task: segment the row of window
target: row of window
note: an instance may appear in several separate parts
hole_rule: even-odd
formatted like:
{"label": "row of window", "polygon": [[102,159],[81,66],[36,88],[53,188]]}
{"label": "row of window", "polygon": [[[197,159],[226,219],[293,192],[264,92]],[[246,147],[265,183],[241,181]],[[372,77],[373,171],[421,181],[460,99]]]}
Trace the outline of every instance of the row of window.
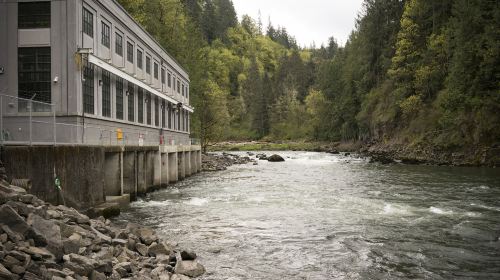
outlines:
{"label": "row of window", "polygon": [[[189,132],[189,112],[179,108],[165,100],[155,96],[130,82],[127,82],[127,89],[124,93],[125,82],[121,77],[115,77],[115,103],[116,119],[123,120],[125,119],[131,122],[135,122],[165,128]],[[94,65],[87,62],[84,66],[83,71],[83,102],[84,112],[90,114],[95,114],[95,108],[94,101],[95,97],[94,72]],[[102,103],[102,116],[112,118],[111,77],[111,73],[105,70],[102,70],[100,85],[102,89],[101,99]],[[124,107],[127,106],[127,116],[124,115]],[[126,105],[124,102],[125,96],[127,96]],[[137,102],[137,112],[136,109],[136,100]],[[161,123],[160,120],[160,111],[161,113]]]}
{"label": "row of window", "polygon": [[[180,80],[174,78],[169,71],[167,75],[164,68],[161,69],[161,77],[160,76],[159,64],[156,62],[151,63],[151,56],[145,56],[145,71],[150,76],[153,69],[153,77],[157,80],[161,78],[161,81],[163,85],[167,84],[167,86],[183,96],[188,97],[189,93],[188,87],[183,83],[181,84]],[[82,24],[84,33],[93,38],[94,36],[94,26],[93,28],[94,21],[92,12],[85,8],[83,8],[83,22]],[[101,24],[101,44],[110,49],[111,35],[111,28],[106,22],[102,21]],[[120,56],[123,56],[123,43],[124,37],[119,33],[115,31],[115,53]],[[134,47],[133,43],[127,40],[126,49],[126,58],[129,63],[134,63]],[[144,56],[143,51],[137,47],[136,54],[137,67],[142,70],[144,66],[143,64]]]}

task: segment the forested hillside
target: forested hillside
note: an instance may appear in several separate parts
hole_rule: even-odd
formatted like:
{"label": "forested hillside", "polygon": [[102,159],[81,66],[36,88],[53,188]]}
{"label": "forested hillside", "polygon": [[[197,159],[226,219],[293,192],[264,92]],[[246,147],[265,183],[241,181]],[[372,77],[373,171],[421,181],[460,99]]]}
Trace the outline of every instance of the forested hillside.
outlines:
{"label": "forested hillside", "polygon": [[437,1],[365,0],[354,30],[345,46],[339,46],[332,37],[327,46],[301,48],[284,27],[262,26],[261,20],[245,16],[239,23],[231,0],[118,0],[190,73],[192,102],[196,109],[192,127],[194,137],[200,137],[203,141],[263,139],[274,140],[296,139],[338,141],[390,142],[417,147],[429,147],[447,151],[471,149],[494,145],[500,142],[500,8],[498,0],[445,0]]}

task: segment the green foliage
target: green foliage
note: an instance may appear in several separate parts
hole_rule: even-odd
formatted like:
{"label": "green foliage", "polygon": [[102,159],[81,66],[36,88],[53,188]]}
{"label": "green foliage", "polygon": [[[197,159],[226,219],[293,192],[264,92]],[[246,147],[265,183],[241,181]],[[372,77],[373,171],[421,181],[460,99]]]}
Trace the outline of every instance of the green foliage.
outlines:
{"label": "green foliage", "polygon": [[452,150],[473,146],[488,145],[500,142],[500,10],[496,1],[467,0],[445,0],[437,1],[415,0],[365,0],[355,28],[343,48],[332,37],[327,45],[302,50],[284,27],[275,28],[271,23],[263,35],[261,22],[244,15],[239,23],[231,0],[118,0],[188,71],[191,79],[192,104],[196,107],[192,128],[194,135],[201,137],[205,146],[210,142],[222,140],[269,139],[301,139],[333,141],[347,140],[384,141],[388,139],[398,139],[410,145],[427,145]]}

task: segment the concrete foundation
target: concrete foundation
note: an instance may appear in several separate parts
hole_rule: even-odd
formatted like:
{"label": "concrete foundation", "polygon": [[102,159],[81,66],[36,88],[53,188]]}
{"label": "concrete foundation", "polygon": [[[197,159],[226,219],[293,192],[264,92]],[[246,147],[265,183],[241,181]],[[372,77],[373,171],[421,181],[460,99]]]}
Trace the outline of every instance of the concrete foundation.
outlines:
{"label": "concrete foundation", "polygon": [[[83,210],[96,207],[105,203],[117,203],[123,206],[128,201],[157,187],[163,187],[200,171],[200,146],[132,147],[59,146],[3,146],[1,153],[1,158],[4,163],[8,175],[12,178],[22,178],[31,179],[32,183],[31,192],[46,201],[56,205],[64,203],[68,206]],[[58,191],[54,182],[55,177],[60,179],[62,192]]]}

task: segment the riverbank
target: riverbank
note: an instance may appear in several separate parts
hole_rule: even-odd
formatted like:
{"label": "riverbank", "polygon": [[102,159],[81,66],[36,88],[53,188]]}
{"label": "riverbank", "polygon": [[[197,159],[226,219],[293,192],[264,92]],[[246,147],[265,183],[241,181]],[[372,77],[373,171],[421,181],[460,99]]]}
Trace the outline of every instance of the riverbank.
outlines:
{"label": "riverbank", "polygon": [[248,156],[241,156],[224,152],[220,154],[211,153],[203,154],[202,157],[202,171],[210,172],[226,170],[230,166],[237,164],[243,164],[252,163],[256,164],[256,160],[251,158]]}
{"label": "riverbank", "polygon": [[[72,208],[51,205],[30,194],[23,188],[11,185],[7,182],[5,173],[0,173],[0,279],[56,279],[82,279],[103,280],[108,279],[185,280],[204,274],[205,268],[197,262],[195,253],[180,250],[176,248],[150,228],[131,223],[122,228],[103,218],[91,219]],[[0,170],[4,170],[2,165]]]}
{"label": "riverbank", "polygon": [[357,153],[363,156],[369,157],[374,161],[385,163],[398,162],[408,164],[446,165],[455,166],[480,166],[495,167],[500,166],[500,147],[471,147],[467,150],[451,151],[429,146],[410,146],[395,142],[380,143],[374,142],[367,143],[357,142],[269,142],[254,141],[250,142],[220,142],[209,147],[211,151],[309,151],[333,153]]}

